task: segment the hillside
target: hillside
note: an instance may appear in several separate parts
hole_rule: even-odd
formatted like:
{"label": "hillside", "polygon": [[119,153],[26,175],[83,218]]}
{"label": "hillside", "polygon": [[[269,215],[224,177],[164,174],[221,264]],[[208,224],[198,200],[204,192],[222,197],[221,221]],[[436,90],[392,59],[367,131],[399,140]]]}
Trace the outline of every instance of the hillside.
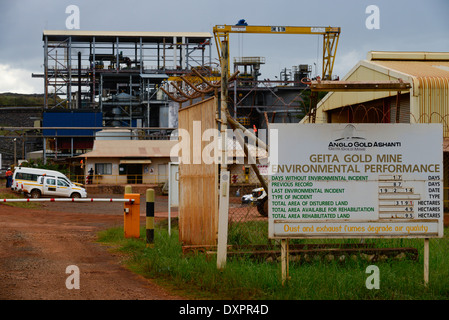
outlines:
{"label": "hillside", "polygon": [[0,93],[0,107],[22,107],[26,106],[35,107],[43,107],[44,103],[44,94],[28,94],[6,93]]}

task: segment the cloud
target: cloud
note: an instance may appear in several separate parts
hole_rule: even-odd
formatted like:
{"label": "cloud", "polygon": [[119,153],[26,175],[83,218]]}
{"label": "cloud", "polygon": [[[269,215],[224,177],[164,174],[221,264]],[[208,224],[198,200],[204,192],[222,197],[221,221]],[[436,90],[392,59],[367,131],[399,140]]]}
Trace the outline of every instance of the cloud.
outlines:
{"label": "cloud", "polygon": [[35,79],[31,77],[31,71],[24,69],[14,68],[9,65],[5,64],[0,64],[0,93],[9,92],[28,94],[39,93],[43,93],[43,88],[42,79]]}
{"label": "cloud", "polygon": [[346,52],[339,55],[337,52],[337,55],[336,60],[334,65],[333,74],[334,75],[339,76],[341,80],[360,60],[362,60],[366,59],[367,52],[359,51],[355,50],[351,50],[351,51]]}
{"label": "cloud", "polygon": [[[43,79],[30,78],[32,72],[43,73],[42,30],[65,30],[67,17],[66,7],[73,4],[79,6],[81,30],[144,31],[199,31],[212,32],[213,25],[232,24],[243,18],[251,25],[271,25],[280,26],[297,25],[338,26],[342,28],[333,73],[341,78],[360,60],[365,59],[368,51],[447,51],[449,44],[447,33],[449,21],[446,17],[449,7],[448,0],[434,0],[428,3],[416,0],[377,0],[372,2],[356,0],[345,0],[343,5],[340,1],[328,0],[306,2],[287,0],[227,0],[227,7],[214,0],[196,0],[192,1],[176,0],[158,2],[131,0],[127,2],[112,0],[76,0],[72,1],[50,0],[30,0],[12,1],[0,0],[0,47],[0,91],[43,92]],[[284,68],[290,69],[300,64],[309,64],[313,67],[312,77],[321,73],[322,59],[322,37],[306,35],[241,35],[233,34],[230,45],[231,56],[260,56],[266,58],[266,64],[261,67],[261,79],[278,77]],[[380,29],[369,30],[364,23],[369,16],[365,11],[370,4],[376,4],[380,10]],[[213,62],[218,61],[214,45],[212,53]]]}

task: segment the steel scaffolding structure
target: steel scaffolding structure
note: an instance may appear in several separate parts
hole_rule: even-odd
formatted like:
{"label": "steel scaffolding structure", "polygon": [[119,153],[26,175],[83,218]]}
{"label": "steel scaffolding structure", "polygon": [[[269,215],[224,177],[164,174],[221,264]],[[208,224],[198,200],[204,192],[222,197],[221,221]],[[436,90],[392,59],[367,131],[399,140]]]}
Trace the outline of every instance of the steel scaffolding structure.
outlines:
{"label": "steel scaffolding structure", "polygon": [[43,33],[44,51],[44,74],[45,110],[62,108],[71,110],[80,109],[95,109],[103,113],[105,125],[133,127],[138,126],[158,126],[165,121],[158,111],[168,107],[168,101],[158,89],[163,83],[172,80],[193,68],[211,67],[211,33],[177,32],[110,32],[67,30],[62,31],[46,30]]}
{"label": "steel scaffolding structure", "polygon": [[[65,30],[44,30],[42,35],[44,54],[44,73],[32,75],[44,79],[44,106],[42,112],[42,127],[81,127],[126,128],[131,130],[142,139],[168,139],[171,131],[177,127],[177,105],[168,99],[161,89],[173,90],[169,84],[179,82],[179,77],[195,69],[206,75],[211,74],[211,44],[212,34],[205,32],[124,32]],[[64,137],[49,130],[43,130],[44,160],[48,157],[57,158],[61,148],[66,151],[61,154],[76,155],[92,148],[95,132],[86,137],[85,133],[74,131]]]}

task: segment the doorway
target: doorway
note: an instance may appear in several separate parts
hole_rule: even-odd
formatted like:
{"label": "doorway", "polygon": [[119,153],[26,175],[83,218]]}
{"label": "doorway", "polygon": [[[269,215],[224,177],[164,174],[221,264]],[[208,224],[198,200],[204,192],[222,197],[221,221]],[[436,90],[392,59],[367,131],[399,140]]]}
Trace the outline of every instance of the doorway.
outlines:
{"label": "doorway", "polygon": [[142,174],[143,176],[142,164],[127,164],[126,168],[127,170],[127,183],[130,184],[142,184]]}

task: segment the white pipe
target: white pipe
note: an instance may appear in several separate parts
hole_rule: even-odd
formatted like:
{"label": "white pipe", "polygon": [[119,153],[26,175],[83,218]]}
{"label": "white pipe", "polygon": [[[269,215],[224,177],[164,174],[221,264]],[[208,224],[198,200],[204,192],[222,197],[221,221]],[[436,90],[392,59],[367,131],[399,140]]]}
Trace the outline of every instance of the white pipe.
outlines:
{"label": "white pipe", "polygon": [[173,37],[173,65],[174,63],[173,67],[176,71],[177,67],[177,37]]}
{"label": "white pipe", "polygon": [[182,37],[181,50],[181,58],[182,60],[181,69],[183,69],[183,70],[187,68],[186,53],[187,50],[186,46],[187,46],[186,42],[186,38],[184,37]]}

